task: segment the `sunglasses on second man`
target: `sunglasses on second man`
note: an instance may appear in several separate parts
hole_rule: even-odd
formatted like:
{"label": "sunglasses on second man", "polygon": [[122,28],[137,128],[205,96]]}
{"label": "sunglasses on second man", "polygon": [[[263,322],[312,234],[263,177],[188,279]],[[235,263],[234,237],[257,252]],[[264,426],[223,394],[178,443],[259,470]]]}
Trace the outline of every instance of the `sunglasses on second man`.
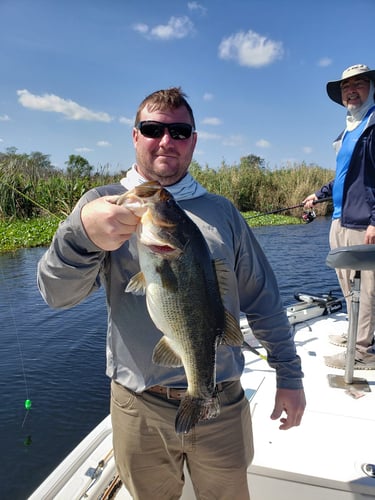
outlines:
{"label": "sunglasses on second man", "polygon": [[169,134],[173,140],[184,140],[190,138],[194,130],[193,125],[186,123],[164,123],[156,121],[142,121],[136,124],[136,128],[140,130],[141,134],[146,137],[155,139],[164,137],[165,129],[168,129]]}

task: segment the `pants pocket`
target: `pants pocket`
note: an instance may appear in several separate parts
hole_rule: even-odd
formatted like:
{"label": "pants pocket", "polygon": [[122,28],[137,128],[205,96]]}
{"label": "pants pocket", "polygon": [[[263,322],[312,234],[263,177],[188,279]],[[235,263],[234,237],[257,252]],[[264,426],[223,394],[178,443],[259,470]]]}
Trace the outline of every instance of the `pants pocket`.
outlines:
{"label": "pants pocket", "polygon": [[112,403],[116,405],[119,408],[124,410],[127,409],[133,409],[135,406],[136,398],[136,394],[132,391],[122,386],[113,380],[111,383],[111,397]]}

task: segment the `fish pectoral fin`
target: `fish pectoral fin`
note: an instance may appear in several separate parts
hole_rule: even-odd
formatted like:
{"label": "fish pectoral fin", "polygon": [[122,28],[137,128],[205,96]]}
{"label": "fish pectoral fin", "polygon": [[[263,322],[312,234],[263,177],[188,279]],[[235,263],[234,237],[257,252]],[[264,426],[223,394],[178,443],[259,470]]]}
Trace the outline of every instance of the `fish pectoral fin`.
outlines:
{"label": "fish pectoral fin", "polygon": [[145,295],[146,288],[146,284],[144,276],[142,272],[139,272],[131,278],[128,284],[125,289],[126,294],[127,293],[132,293],[136,295]]}
{"label": "fish pectoral fin", "polygon": [[221,338],[221,342],[220,343],[232,346],[242,346],[244,340],[242,332],[238,322],[236,319],[229,311],[225,310],[225,323],[224,334]]}
{"label": "fish pectoral fin", "polygon": [[178,354],[173,350],[168,342],[167,337],[163,336],[154,349],[152,359],[154,363],[162,366],[171,367],[179,367],[183,366],[182,360]]}

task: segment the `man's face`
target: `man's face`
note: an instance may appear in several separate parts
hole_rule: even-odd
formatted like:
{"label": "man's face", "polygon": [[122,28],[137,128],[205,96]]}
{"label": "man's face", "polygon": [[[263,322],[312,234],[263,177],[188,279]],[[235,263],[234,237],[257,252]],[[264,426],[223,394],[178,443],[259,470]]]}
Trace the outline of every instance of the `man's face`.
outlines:
{"label": "man's face", "polygon": [[[147,137],[141,133],[140,129],[135,127],[133,130],[133,142],[136,152],[136,163],[138,172],[147,180],[156,180],[163,186],[171,185],[179,181],[186,173],[191,162],[197,139],[197,132],[192,132],[189,138],[183,139],[173,139],[170,134],[167,128],[163,128],[161,137]],[[161,111],[148,111],[147,106],[140,112],[140,121],[153,121],[165,124],[180,123],[192,125],[191,118],[187,109],[183,106],[175,110]]]}
{"label": "man's face", "polygon": [[350,110],[359,108],[366,100],[368,96],[369,92],[370,84],[369,80],[364,77],[359,76],[351,78],[342,81],[341,86],[341,91],[342,99],[344,106]]}

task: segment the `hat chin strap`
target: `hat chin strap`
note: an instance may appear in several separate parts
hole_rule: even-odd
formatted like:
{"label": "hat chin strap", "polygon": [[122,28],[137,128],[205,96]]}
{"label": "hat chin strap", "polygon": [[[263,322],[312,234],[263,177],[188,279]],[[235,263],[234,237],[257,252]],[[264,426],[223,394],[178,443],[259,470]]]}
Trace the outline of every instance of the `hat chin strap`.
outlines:
{"label": "hat chin strap", "polygon": [[360,107],[351,109],[348,108],[346,120],[346,129],[349,131],[354,130],[362,121],[364,117],[370,108],[375,105],[374,96],[375,86],[374,88],[374,83],[371,79],[370,82],[369,93],[366,100]]}

